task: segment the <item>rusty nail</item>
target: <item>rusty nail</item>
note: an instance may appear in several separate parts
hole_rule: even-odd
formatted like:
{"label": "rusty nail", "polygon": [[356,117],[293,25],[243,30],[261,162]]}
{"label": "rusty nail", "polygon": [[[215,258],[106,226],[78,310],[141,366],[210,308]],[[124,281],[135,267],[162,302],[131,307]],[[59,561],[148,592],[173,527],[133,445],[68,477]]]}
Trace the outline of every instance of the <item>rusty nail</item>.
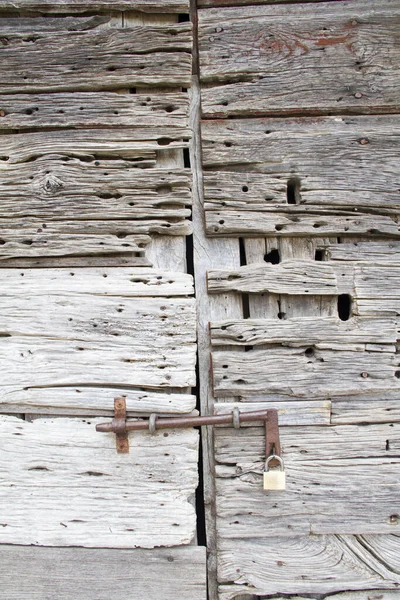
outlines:
{"label": "rusty nail", "polygon": [[362,93],[360,92],[356,92],[354,95],[356,99],[362,98]]}
{"label": "rusty nail", "polygon": [[367,138],[364,138],[360,139],[359,143],[362,145],[365,145],[369,143],[369,140]]}
{"label": "rusty nail", "polygon": [[6,114],[4,110],[0,110],[0,117],[4,117]]}
{"label": "rusty nail", "polygon": [[361,375],[361,377],[366,378],[370,377],[368,376],[370,375],[366,372],[362,372]]}

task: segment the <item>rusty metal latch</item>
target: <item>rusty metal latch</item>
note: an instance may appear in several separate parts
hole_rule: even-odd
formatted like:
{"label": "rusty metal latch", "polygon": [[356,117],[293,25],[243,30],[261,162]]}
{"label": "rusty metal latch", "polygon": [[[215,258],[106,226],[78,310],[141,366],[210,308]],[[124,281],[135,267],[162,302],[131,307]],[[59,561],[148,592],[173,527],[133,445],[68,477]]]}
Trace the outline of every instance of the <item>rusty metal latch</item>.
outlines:
{"label": "rusty metal latch", "polygon": [[152,434],[161,429],[179,428],[203,426],[210,426],[226,424],[239,428],[243,422],[264,421],[266,434],[266,459],[269,459],[269,465],[273,467],[278,465],[281,452],[279,434],[278,411],[274,409],[241,413],[237,407],[230,414],[203,416],[193,416],[161,418],[154,414],[150,415],[149,419],[131,420],[126,420],[126,400],[123,396],[114,400],[115,417],[111,422],[98,424],[95,429],[100,432],[112,432],[116,434],[116,447],[118,453],[129,453],[128,431],[142,431],[147,430]]}

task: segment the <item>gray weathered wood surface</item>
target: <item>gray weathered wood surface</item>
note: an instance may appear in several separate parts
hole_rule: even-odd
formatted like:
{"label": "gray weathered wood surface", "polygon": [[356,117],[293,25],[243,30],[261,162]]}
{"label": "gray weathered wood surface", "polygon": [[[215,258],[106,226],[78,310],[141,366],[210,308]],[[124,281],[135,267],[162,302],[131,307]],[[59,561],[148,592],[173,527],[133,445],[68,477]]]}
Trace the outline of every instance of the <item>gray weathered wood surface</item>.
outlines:
{"label": "gray weathered wood surface", "polygon": [[[221,540],[219,558],[220,596],[221,600],[232,600],[239,594],[255,594],[259,596],[269,596],[273,594],[327,594],[347,590],[397,590],[400,579],[399,550],[400,539],[397,535],[355,536],[344,535],[314,536],[272,537],[256,540]],[[362,596],[364,600],[383,600],[373,591]],[[379,547],[379,554],[375,553]]]}
{"label": "gray weathered wood surface", "polygon": [[202,10],[199,14],[200,74],[203,83],[202,98],[203,116],[217,118],[231,116],[259,116],[267,114],[329,114],[385,112],[399,112],[400,97],[396,80],[398,76],[400,8],[397,0],[354,0],[348,3],[330,2],[319,4],[302,4]]}
{"label": "gray weathered wood surface", "polygon": [[273,347],[264,349],[254,350],[244,353],[232,351],[214,351],[212,355],[214,394],[218,397],[237,395],[242,396],[259,395],[265,393],[273,393],[295,397],[326,398],[394,389],[400,390],[398,359],[395,353],[395,347],[387,346],[367,349],[363,345],[341,351],[341,345],[328,343],[322,348],[305,346],[298,348]]}
{"label": "gray weathered wood surface", "polygon": [[194,298],[178,298],[192,292],[192,278],[188,275],[148,269],[109,268],[80,270],[46,269],[22,271],[11,269],[2,273],[2,281],[7,290],[2,296],[2,332],[0,354],[0,365],[5,375],[2,384],[3,390],[43,387],[93,385],[156,387],[187,387],[195,384],[196,326]]}
{"label": "gray weathered wood surface", "polygon": [[4,95],[0,99],[0,131],[9,131],[26,128],[31,130],[49,127],[53,129],[70,127],[81,128],[116,127],[175,127],[183,132],[188,126],[188,117],[189,101],[186,93],[173,93],[167,92],[161,95],[151,94],[125,94],[108,91],[82,92]]}
{"label": "gray weathered wood surface", "polygon": [[210,329],[211,343],[215,346],[258,346],[268,344],[281,344],[294,347],[303,345],[336,344],[347,345],[367,343],[395,344],[397,339],[397,330],[395,318],[381,318],[355,317],[345,322],[334,316],[317,318],[309,317],[282,320],[276,319],[247,319],[243,320],[214,322],[210,323]]}
{"label": "gray weathered wood surface", "polygon": [[285,463],[287,482],[285,493],[267,492],[263,490],[261,482],[265,459],[265,435],[264,428],[247,427],[237,432],[232,429],[218,429],[216,433],[216,468],[218,503],[218,524],[221,538],[246,539],[314,534],[373,534],[398,532],[400,504],[398,470],[399,424],[389,424],[281,428],[282,453]]}
{"label": "gray weathered wood surface", "polygon": [[[189,10],[189,3],[185,0],[96,0],[95,5],[96,10],[101,11],[105,10],[124,11],[146,11],[158,13],[187,13]],[[0,9],[5,10],[15,10],[20,9],[37,11],[50,14],[67,12],[70,13],[79,13],[93,10],[93,0],[0,0]]]}
{"label": "gray weathered wood surface", "polygon": [[96,420],[89,421],[76,418],[38,419],[31,422],[8,416],[0,416],[2,447],[0,451],[2,476],[0,485],[1,505],[1,521],[0,542],[27,545],[106,547],[132,548],[137,547],[171,546],[190,543],[195,534],[196,518],[190,499],[197,485],[197,453],[198,433],[193,429],[171,431],[166,438],[162,432],[152,436],[146,432],[130,436],[130,454],[116,454],[115,435],[95,432]]}
{"label": "gray weathered wood surface", "polygon": [[[117,596],[119,600],[131,600],[135,597],[150,600],[159,600],[161,590],[153,582],[162,582],[163,598],[171,600],[179,597],[194,600],[205,600],[206,594],[205,547],[193,547],[144,550],[140,549],[128,550],[68,548],[34,548],[3,545],[0,548],[0,575],[3,593],[8,600],[77,600],[105,599]],[[23,564],[23,574],[21,574],[21,564]],[[386,596],[384,600],[393,600]]]}
{"label": "gray weathered wood surface", "polygon": [[4,32],[0,21],[0,33],[2,41],[2,59],[0,67],[0,93],[4,94],[20,92],[106,90],[133,87],[138,85],[190,87],[192,35],[190,23],[140,25],[127,28],[115,27],[113,23],[108,27],[100,20],[84,17],[69,18],[65,31],[60,28],[60,20],[56,19],[56,28],[52,27],[52,18],[38,18],[14,19],[13,28],[8,18],[4,19]]}
{"label": "gray weathered wood surface", "polygon": [[[148,234],[184,235],[190,233],[191,226],[189,221],[191,198],[189,169],[139,169],[135,167],[137,163],[115,157],[114,160],[90,157],[90,163],[82,158],[71,158],[67,152],[63,155],[43,155],[36,161],[17,164],[7,164],[1,169],[0,198],[0,260],[15,258],[108,254],[116,252],[120,255],[136,253],[143,257],[150,240]],[[43,151],[39,141],[38,152]],[[71,141],[71,150],[75,147]]]}
{"label": "gray weathered wood surface", "polygon": [[[286,119],[243,119],[203,121],[202,130],[205,191],[205,207],[206,229],[209,235],[300,235],[306,236],[357,235],[399,237],[399,230],[397,220],[399,193],[396,152],[397,142],[397,116],[381,116],[368,117],[325,117]],[[295,204],[288,204],[285,187],[294,186]]]}
{"label": "gray weathered wood surface", "polygon": [[234,291],[259,293],[264,292],[280,294],[301,294],[335,295],[338,293],[337,280],[334,270],[329,264],[306,261],[287,260],[277,265],[266,263],[257,263],[253,265],[247,265],[231,271],[218,271],[214,270],[208,272],[208,292],[213,293],[222,293],[226,291]]}

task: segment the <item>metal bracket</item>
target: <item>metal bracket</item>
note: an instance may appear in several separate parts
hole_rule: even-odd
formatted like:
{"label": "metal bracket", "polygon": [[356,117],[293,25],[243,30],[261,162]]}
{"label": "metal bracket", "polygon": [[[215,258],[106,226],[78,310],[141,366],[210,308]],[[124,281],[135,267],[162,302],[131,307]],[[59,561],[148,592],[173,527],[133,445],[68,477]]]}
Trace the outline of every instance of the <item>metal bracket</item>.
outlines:
{"label": "metal bracket", "polygon": [[[203,416],[194,416],[159,418],[156,414],[152,414],[148,420],[126,420],[126,401],[125,397],[119,397],[114,400],[115,417],[111,422],[98,424],[95,429],[100,432],[112,432],[116,434],[116,447],[118,453],[129,453],[128,431],[148,430],[153,435],[160,429],[181,428],[203,426],[212,426],[222,424],[230,425],[238,429],[243,422],[265,421],[266,438],[266,459],[273,455],[279,457],[281,452],[279,434],[278,411],[274,409],[241,413],[238,408],[234,408],[231,414]],[[271,466],[276,466],[277,460],[273,458],[270,462]]]}
{"label": "metal bracket", "polygon": [[126,416],[127,418],[126,409],[126,397],[118,397],[114,399],[114,418],[111,424],[113,428],[112,430],[116,435],[116,448],[118,453],[129,453],[129,444],[128,433],[126,427]]}

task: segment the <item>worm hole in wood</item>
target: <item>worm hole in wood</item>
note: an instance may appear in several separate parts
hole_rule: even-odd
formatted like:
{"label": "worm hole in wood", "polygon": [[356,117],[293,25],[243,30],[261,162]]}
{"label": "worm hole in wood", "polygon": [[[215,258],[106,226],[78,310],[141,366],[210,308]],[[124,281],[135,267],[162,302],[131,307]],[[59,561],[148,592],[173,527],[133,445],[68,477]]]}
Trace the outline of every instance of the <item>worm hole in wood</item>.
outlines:
{"label": "worm hole in wood", "polygon": [[273,249],[264,256],[264,261],[273,264],[279,264],[280,262],[280,254],[278,249]]}
{"label": "worm hole in wood", "polygon": [[295,205],[300,203],[301,199],[300,192],[300,180],[297,178],[290,178],[287,183],[287,203]]}
{"label": "worm hole in wood", "polygon": [[338,296],[337,305],[338,315],[341,321],[346,321],[350,318],[352,307],[352,299],[350,295],[346,294],[342,294]]}

